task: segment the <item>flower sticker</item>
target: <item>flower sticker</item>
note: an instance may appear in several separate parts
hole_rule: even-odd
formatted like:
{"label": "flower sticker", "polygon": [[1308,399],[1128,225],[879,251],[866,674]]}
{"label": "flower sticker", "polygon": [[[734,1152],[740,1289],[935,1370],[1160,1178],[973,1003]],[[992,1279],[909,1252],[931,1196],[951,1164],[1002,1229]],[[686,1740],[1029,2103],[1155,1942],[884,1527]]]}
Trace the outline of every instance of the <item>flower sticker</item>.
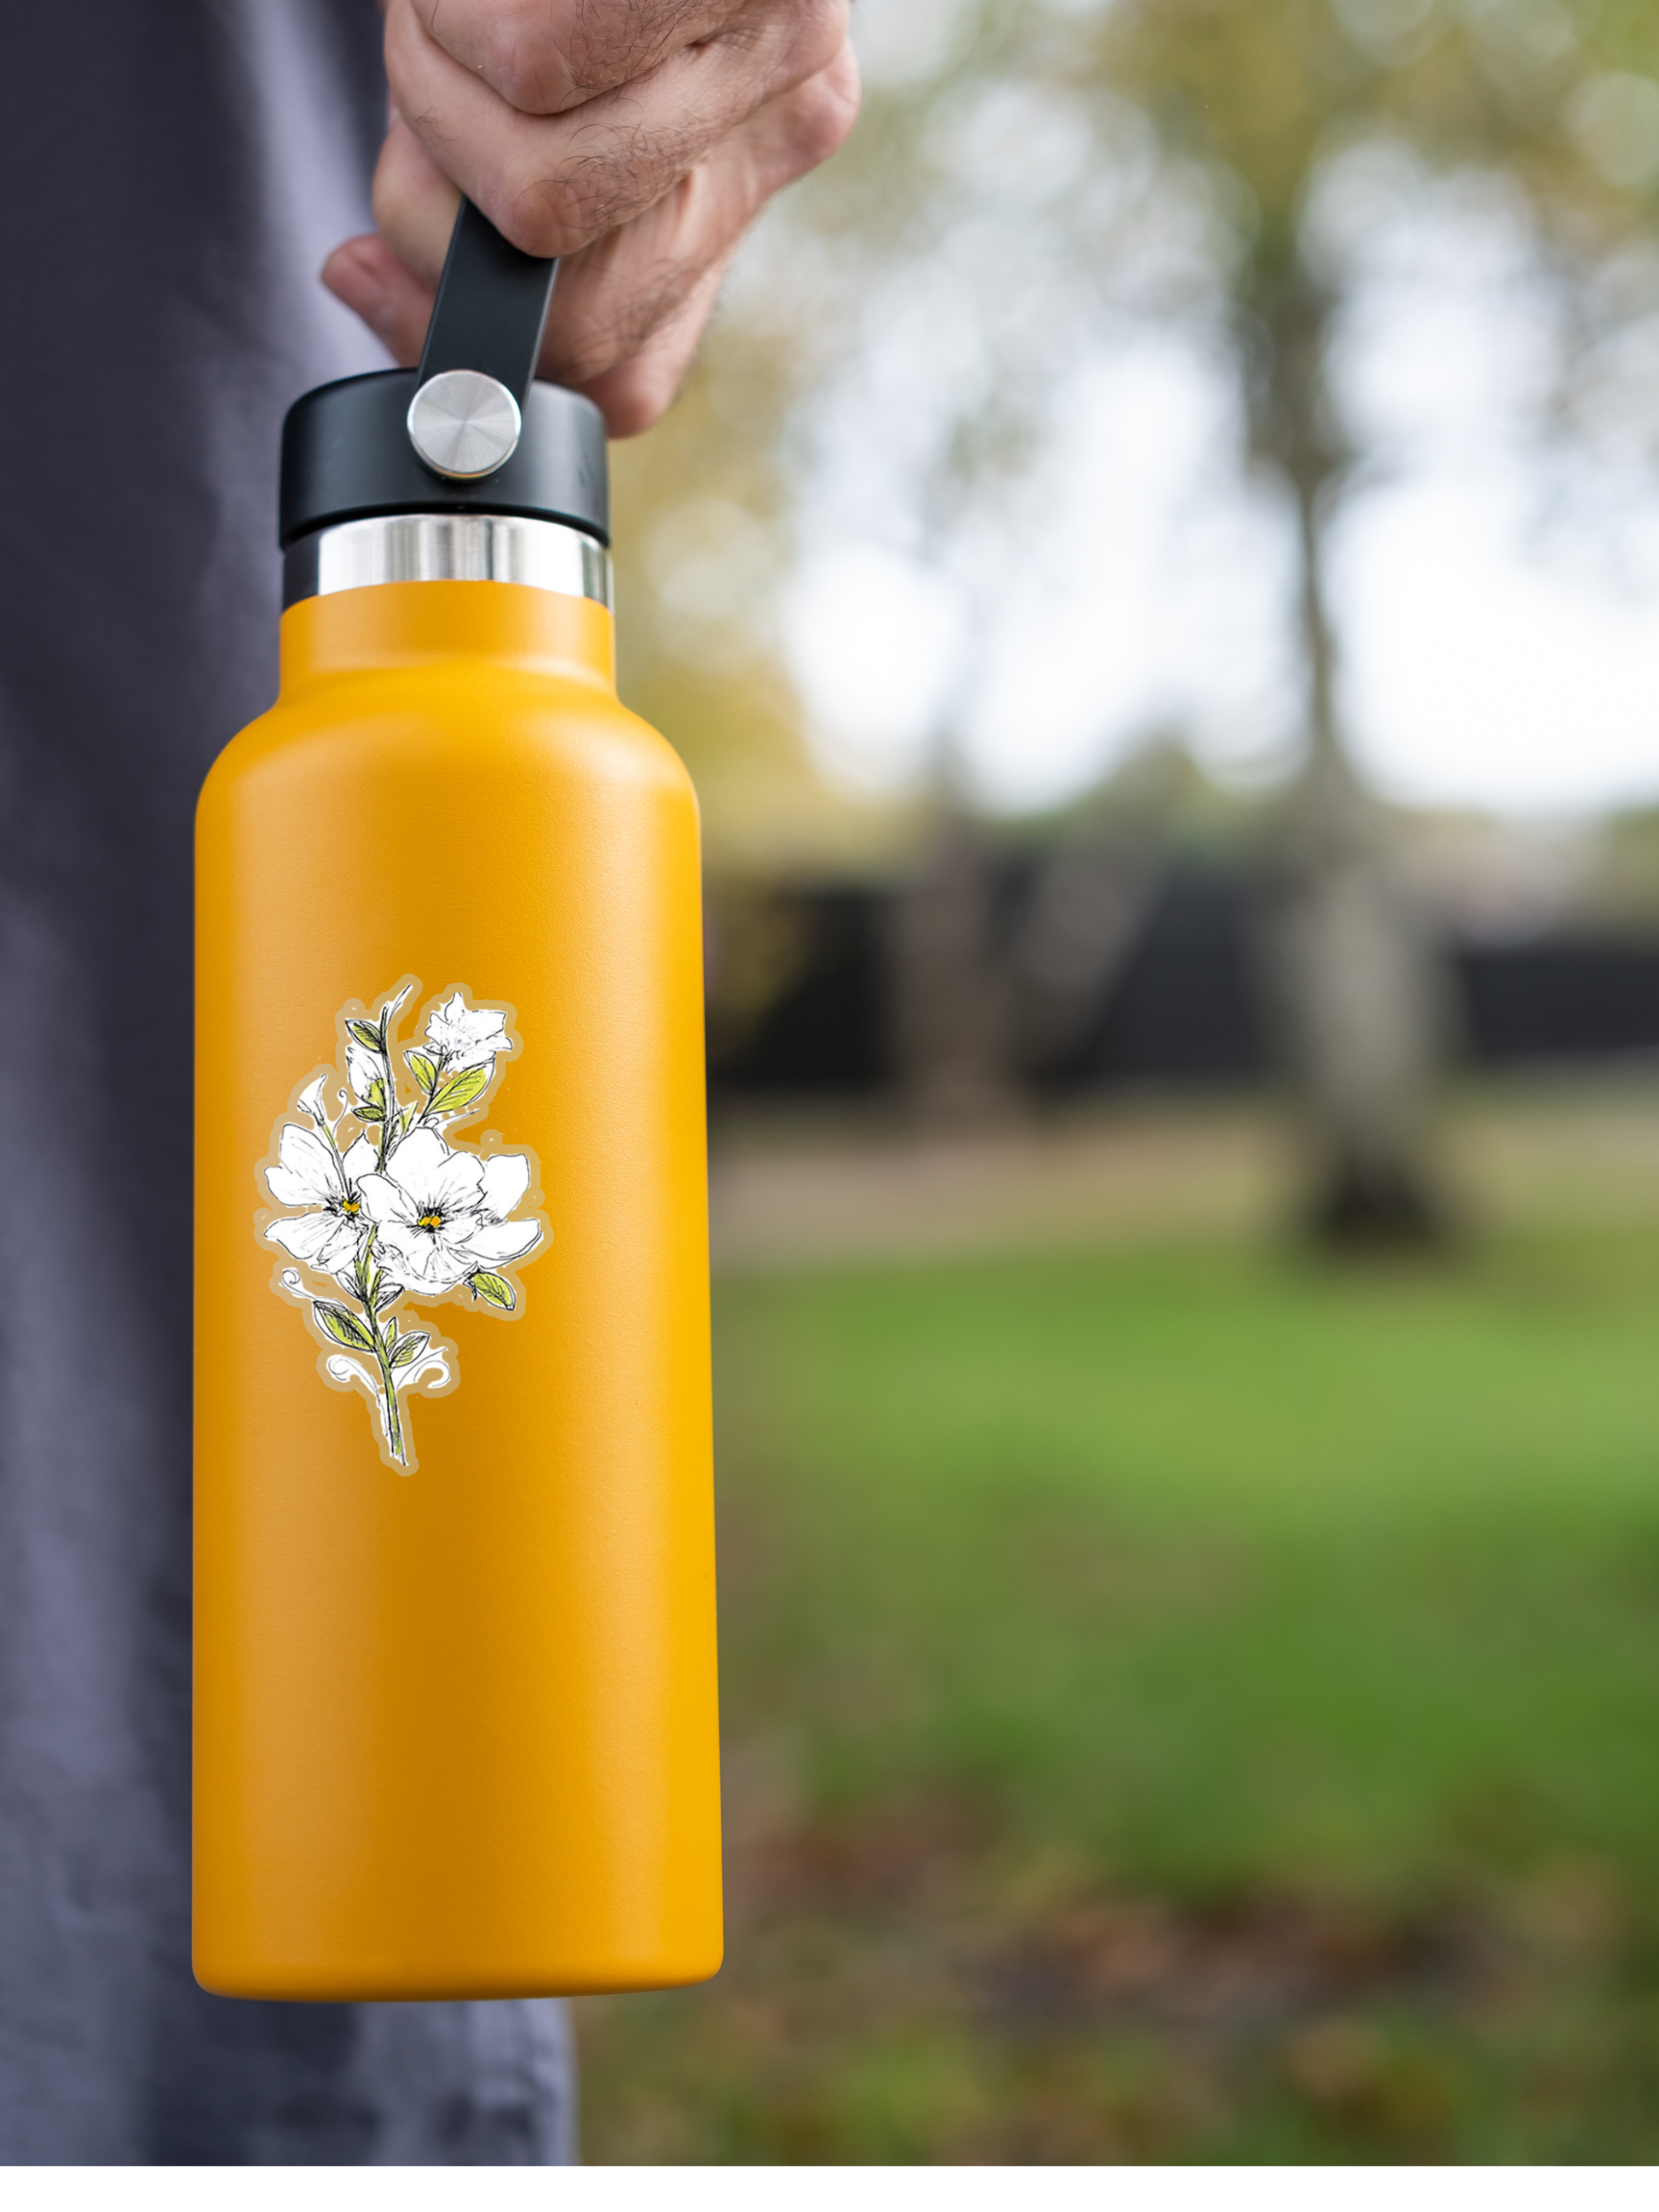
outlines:
{"label": "flower sticker", "polygon": [[[433,1395],[453,1388],[459,1381],[456,1346],[411,1326],[407,1302],[457,1301],[503,1316],[518,1311],[520,1291],[509,1273],[550,1240],[544,1220],[521,1212],[535,1180],[531,1154],[469,1149],[451,1141],[459,1124],[477,1114],[498,1072],[498,1061],[516,1052],[509,1006],[474,1004],[463,987],[428,1008],[421,1043],[400,1050],[396,1044],[397,1016],[420,986],[411,976],[382,1001],[377,1019],[354,1001],[337,1017],[345,1069],[314,1076],[294,1097],[303,1119],[279,1123],[273,1160],[258,1169],[270,1197],[288,1212],[256,1215],[256,1232],[301,1266],[279,1268],[274,1287],[304,1308],[322,1345],[319,1368],[331,1386],[366,1391],[375,1410],[383,1459],[405,1474],[416,1466],[407,1401],[417,1388]],[[328,1117],[329,1085],[340,1113]]]}

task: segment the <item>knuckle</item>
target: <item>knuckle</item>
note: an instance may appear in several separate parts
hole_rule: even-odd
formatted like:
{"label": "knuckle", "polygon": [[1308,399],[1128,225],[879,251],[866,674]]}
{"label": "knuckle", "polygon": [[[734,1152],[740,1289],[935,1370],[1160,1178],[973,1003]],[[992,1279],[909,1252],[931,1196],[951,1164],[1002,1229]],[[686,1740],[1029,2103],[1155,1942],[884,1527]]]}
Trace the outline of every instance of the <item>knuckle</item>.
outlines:
{"label": "knuckle", "polygon": [[802,16],[791,57],[795,84],[818,77],[830,66],[849,39],[849,9],[846,0],[812,0]]}
{"label": "knuckle", "polygon": [[480,204],[504,236],[522,252],[543,257],[573,255],[606,228],[618,197],[613,163],[602,155],[567,151],[541,156],[526,148],[517,158],[503,166],[481,191]]}
{"label": "knuckle", "polygon": [[509,242],[524,252],[544,258],[568,256],[585,246],[595,232],[586,219],[581,196],[562,178],[541,178],[531,180],[508,196],[493,198],[485,210]]}
{"label": "knuckle", "polygon": [[647,0],[624,0],[624,4],[572,8],[567,22],[555,26],[545,0],[509,0],[492,15],[482,70],[493,88],[521,112],[549,115],[565,112],[597,94],[616,88],[648,72],[673,51],[680,38],[681,7],[649,5]]}
{"label": "knuckle", "polygon": [[522,112],[551,112],[569,97],[569,78],[544,5],[533,0],[416,0],[415,14],[431,44]]}
{"label": "knuckle", "polygon": [[794,0],[791,6],[776,10],[760,23],[750,21],[723,36],[730,46],[747,46],[761,103],[777,99],[828,67],[848,40],[849,0]]}
{"label": "knuckle", "polygon": [[831,63],[801,88],[800,143],[808,166],[816,166],[836,153],[851,134],[860,113],[862,90],[856,66],[853,62],[851,45],[847,45]]}
{"label": "knuckle", "polygon": [[525,252],[542,257],[572,256],[625,218],[622,198],[609,163],[576,161],[552,174],[541,173],[523,178],[491,196],[485,210],[509,241]]}
{"label": "knuckle", "polygon": [[523,6],[507,6],[492,20],[480,73],[509,105],[523,113],[541,115],[560,113],[582,97],[575,70],[539,12]]}
{"label": "knuckle", "polygon": [[637,436],[653,427],[664,416],[678,389],[678,380],[648,363],[631,366],[629,373],[615,379],[605,391],[603,410],[612,438],[622,439]]}
{"label": "knuckle", "polygon": [[779,107],[784,160],[789,176],[801,176],[830,158],[846,141],[856,123],[861,104],[861,84],[850,43],[845,44],[830,64],[794,89]]}
{"label": "knuckle", "polygon": [[694,128],[622,128],[613,120],[586,132],[560,130],[556,155],[527,147],[498,176],[484,198],[485,212],[521,251],[541,255],[570,255],[625,224],[661,199],[696,160],[700,147]]}

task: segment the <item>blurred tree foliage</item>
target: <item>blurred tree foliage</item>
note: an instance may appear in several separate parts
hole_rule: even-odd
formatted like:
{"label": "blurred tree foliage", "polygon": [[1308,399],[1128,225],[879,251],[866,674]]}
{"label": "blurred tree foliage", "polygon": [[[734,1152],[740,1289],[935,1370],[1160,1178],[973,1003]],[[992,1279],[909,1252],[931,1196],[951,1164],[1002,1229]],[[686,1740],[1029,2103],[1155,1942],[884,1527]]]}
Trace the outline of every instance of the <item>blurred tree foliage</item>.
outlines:
{"label": "blurred tree foliage", "polygon": [[790,564],[790,527],[780,451],[793,387],[793,349],[778,329],[724,321],[671,414],[651,435],[613,448],[613,468],[620,688],[627,703],[671,740],[693,775],[702,806],[707,864],[716,881],[741,881],[858,863],[881,845],[884,825],[868,810],[835,796],[817,773],[803,740],[801,707],[778,649],[778,588]]}
{"label": "blurred tree foliage", "polygon": [[[1590,287],[1638,221],[1614,138],[1630,136],[1637,81],[1610,77],[1585,40],[1595,9],[1552,0],[1133,0],[1103,17],[1095,65],[1104,79],[1143,106],[1168,150],[1220,175],[1226,327],[1242,389],[1250,459],[1286,493],[1295,521],[1306,704],[1306,760],[1283,815],[1277,845],[1269,970],[1287,1059],[1312,1137],[1312,1222],[1332,1241],[1431,1237],[1443,1209],[1425,1157],[1429,1109],[1446,1026],[1433,956],[1343,738],[1327,577],[1331,524],[1362,456],[1331,387],[1332,347],[1366,251],[1363,235],[1335,252],[1310,223],[1321,180],[1357,146],[1407,148],[1431,175],[1472,169],[1500,175],[1522,193],[1541,261],[1569,288]],[[1647,35],[1628,10],[1609,39]]]}
{"label": "blurred tree foliage", "polygon": [[897,825],[890,816],[837,795],[819,775],[804,739],[802,709],[779,649],[780,585],[788,572],[792,540],[781,451],[802,351],[777,321],[728,316],[721,322],[676,406],[652,435],[613,448],[613,491],[618,621],[619,687],[626,703],[669,738],[694,778],[702,814],[706,877],[706,973],[712,1050],[731,1050],[797,975],[806,950],[796,914],[774,896],[779,881],[890,864]]}
{"label": "blurred tree foliage", "polygon": [[[1651,392],[1659,350],[1659,258],[1651,228],[1659,167],[1659,22],[1655,0],[1147,0],[1013,6],[1011,0],[871,0],[858,34],[875,62],[864,119],[846,152],[776,208],[747,254],[698,373],[666,425],[617,457],[624,694],[680,746],[699,781],[714,875],[732,881],[892,861],[907,843],[927,850],[907,936],[931,1042],[971,1090],[1018,1044],[986,913],[987,871],[963,749],[1012,572],[1042,563],[1047,505],[1068,463],[1057,397],[1079,368],[1148,324],[1180,327],[1231,373],[1239,402],[1240,466],[1278,493],[1298,550],[1304,766],[1279,813],[1270,963],[1312,1142],[1313,1210],[1333,1234],[1431,1230],[1439,1208],[1425,1152],[1430,1094],[1446,1030],[1425,934],[1345,742],[1326,573],[1333,520],[1370,463],[1331,370],[1388,206],[1334,227],[1323,215],[1343,166],[1382,149],[1415,190],[1474,177],[1509,210],[1555,315],[1558,373],[1536,430],[1572,445],[1575,466],[1659,453]],[[781,645],[781,596],[822,510],[863,481],[864,509],[889,546],[943,583],[962,612],[954,680],[942,686],[930,749],[932,800],[882,807],[833,797],[811,763]],[[781,952],[752,967],[747,997],[784,973]]]}

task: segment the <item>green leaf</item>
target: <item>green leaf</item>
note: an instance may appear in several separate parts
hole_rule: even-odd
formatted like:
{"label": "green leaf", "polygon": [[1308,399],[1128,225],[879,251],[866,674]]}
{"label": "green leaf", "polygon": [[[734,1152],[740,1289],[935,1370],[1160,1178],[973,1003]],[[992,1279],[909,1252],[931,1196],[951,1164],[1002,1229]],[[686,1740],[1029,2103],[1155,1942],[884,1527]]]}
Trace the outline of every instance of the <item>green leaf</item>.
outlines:
{"label": "green leaf", "polygon": [[403,1296],[404,1287],[401,1284],[393,1283],[377,1297],[376,1313],[383,1314]]}
{"label": "green leaf", "polygon": [[383,1079],[376,1076],[370,1085],[367,1102],[371,1105],[384,1110],[386,1103],[386,1091]]}
{"label": "green leaf", "polygon": [[384,1049],[383,1041],[380,1031],[369,1022],[357,1020],[349,1020],[347,1024],[349,1033],[355,1041],[371,1051],[379,1052]]}
{"label": "green leaf", "polygon": [[499,1275],[480,1270],[469,1278],[470,1287],[475,1297],[499,1310],[512,1310],[515,1305],[515,1295],[511,1285]]}
{"label": "green leaf", "polygon": [[406,1061],[423,1094],[429,1095],[437,1083],[439,1074],[438,1064],[426,1053],[417,1049],[412,1049],[405,1054]]}
{"label": "green leaf", "polygon": [[397,1368],[411,1364],[426,1348],[428,1341],[428,1333],[419,1331],[405,1335],[398,1344],[391,1359],[391,1366]]}
{"label": "green leaf", "polygon": [[396,1343],[398,1332],[398,1322],[394,1318],[387,1322],[383,1333],[385,1343],[388,1349]]}
{"label": "green leaf", "polygon": [[325,1331],[337,1342],[354,1349],[373,1351],[374,1347],[373,1338],[365,1323],[346,1308],[318,1302],[314,1310]]}
{"label": "green leaf", "polygon": [[431,1106],[436,1112],[453,1112],[474,1101],[488,1086],[493,1072],[493,1064],[461,1070],[444,1080],[432,1095]]}
{"label": "green leaf", "polygon": [[378,1124],[384,1121],[385,1117],[379,1106],[359,1103],[355,1110],[356,1118],[366,1123]]}

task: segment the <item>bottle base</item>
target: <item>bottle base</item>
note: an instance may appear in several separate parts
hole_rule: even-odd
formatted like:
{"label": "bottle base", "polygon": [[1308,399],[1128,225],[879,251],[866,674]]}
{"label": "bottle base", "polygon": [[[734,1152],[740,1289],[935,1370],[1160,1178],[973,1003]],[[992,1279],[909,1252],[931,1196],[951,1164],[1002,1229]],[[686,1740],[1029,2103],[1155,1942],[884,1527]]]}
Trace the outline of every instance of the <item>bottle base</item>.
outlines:
{"label": "bottle base", "polygon": [[499,1999],[635,1993],[688,1986],[707,1982],[719,1972],[724,1955],[718,1947],[708,1956],[632,1962],[572,1961],[529,1963],[521,1969],[470,1971],[462,1966],[363,1966],[274,1968],[269,1961],[255,1965],[197,1957],[192,1961],[195,1981],[211,1995],[251,2001],[314,2003],[479,2001]]}

